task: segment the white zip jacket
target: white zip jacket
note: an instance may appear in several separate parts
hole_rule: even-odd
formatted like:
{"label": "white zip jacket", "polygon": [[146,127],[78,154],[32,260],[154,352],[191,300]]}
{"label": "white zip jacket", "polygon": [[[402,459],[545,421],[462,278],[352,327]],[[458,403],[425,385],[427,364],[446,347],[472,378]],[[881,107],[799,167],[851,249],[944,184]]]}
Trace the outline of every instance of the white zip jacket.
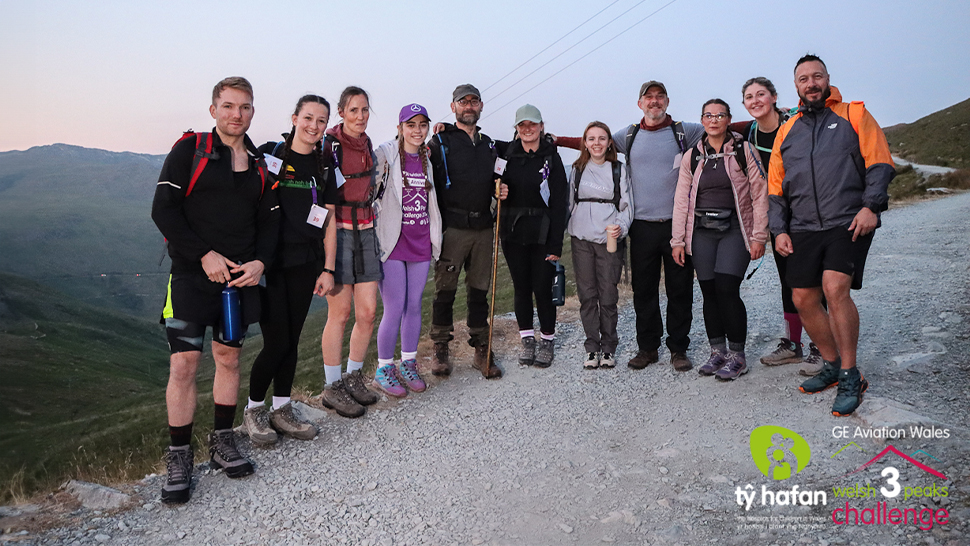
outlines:
{"label": "white zip jacket", "polygon": [[[382,144],[375,150],[378,185],[383,187],[383,193],[374,205],[377,218],[375,230],[380,244],[382,262],[386,261],[396,245],[400,236],[403,213],[402,207],[403,181],[401,162],[397,140],[392,140]],[[428,192],[428,208],[433,261],[437,261],[440,255],[442,239],[442,221],[435,190],[432,169],[429,168],[427,174],[430,185]]]}

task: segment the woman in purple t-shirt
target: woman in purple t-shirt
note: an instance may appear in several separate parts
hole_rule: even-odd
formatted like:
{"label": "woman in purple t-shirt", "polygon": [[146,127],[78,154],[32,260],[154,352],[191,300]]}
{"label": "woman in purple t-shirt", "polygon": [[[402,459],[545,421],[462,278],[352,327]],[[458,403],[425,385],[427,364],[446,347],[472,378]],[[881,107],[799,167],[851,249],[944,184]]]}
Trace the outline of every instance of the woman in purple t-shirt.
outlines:
{"label": "woman in purple t-shirt", "polygon": [[[381,145],[377,150],[377,172],[381,180],[376,207],[378,215],[377,230],[385,279],[378,283],[385,310],[378,329],[378,368],[375,374],[374,386],[394,397],[407,396],[405,386],[414,392],[423,392],[426,387],[417,370],[417,347],[421,330],[421,312],[423,291],[426,284],[432,259],[438,260],[441,243],[441,218],[438,208],[425,140],[429,130],[429,117],[425,108],[417,104],[408,104],[399,113],[398,138]],[[401,368],[394,366],[394,354],[400,332],[401,343]]]}

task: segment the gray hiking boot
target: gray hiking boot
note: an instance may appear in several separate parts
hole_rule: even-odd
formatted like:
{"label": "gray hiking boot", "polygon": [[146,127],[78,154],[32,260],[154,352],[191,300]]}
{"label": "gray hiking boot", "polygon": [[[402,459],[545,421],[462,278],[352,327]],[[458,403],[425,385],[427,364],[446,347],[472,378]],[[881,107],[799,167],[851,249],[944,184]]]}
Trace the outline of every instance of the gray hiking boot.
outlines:
{"label": "gray hiking boot", "polygon": [[338,380],[331,384],[326,386],[321,394],[311,400],[312,404],[317,404],[325,408],[332,409],[343,417],[354,418],[362,416],[366,411],[363,405],[359,404],[351,395],[347,390],[343,380]]}
{"label": "gray hiking boot", "polygon": [[519,364],[524,365],[533,365],[536,355],[536,341],[533,335],[521,338],[521,344],[522,346],[519,353],[518,360]]}
{"label": "gray hiking boot", "polygon": [[776,366],[785,364],[794,363],[802,361],[803,355],[803,347],[801,343],[796,343],[786,338],[781,338],[776,348],[770,353],[765,355],[760,358],[761,363],[768,366]]}
{"label": "gray hiking boot", "polygon": [[216,469],[224,469],[226,475],[231,478],[240,478],[253,474],[254,468],[251,462],[240,454],[236,445],[234,432],[231,428],[230,429],[216,430],[209,434],[210,465]]}
{"label": "gray hiking boot", "polygon": [[342,379],[347,391],[354,399],[359,404],[364,406],[373,404],[380,400],[380,396],[367,388],[363,378],[361,370],[356,370],[353,372],[342,374]]}
{"label": "gray hiking boot", "polygon": [[820,373],[824,366],[824,361],[818,349],[814,343],[809,343],[809,355],[805,358],[801,367],[799,368],[798,373],[804,376],[812,377]]}
{"label": "gray hiking boot", "polygon": [[539,339],[535,354],[535,358],[533,365],[537,367],[544,368],[551,366],[554,356],[554,340]]}
{"label": "gray hiking boot", "polygon": [[278,434],[270,424],[269,409],[264,405],[245,409],[243,419],[243,427],[249,436],[253,445],[266,446],[274,444],[278,441]]}
{"label": "gray hiking boot", "polygon": [[317,430],[315,426],[307,422],[302,420],[294,413],[292,403],[288,403],[270,413],[270,421],[273,428],[280,433],[301,440],[312,440],[317,434]]}
{"label": "gray hiking boot", "polygon": [[191,497],[191,481],[194,464],[194,454],[190,445],[175,447],[171,446],[167,448],[165,456],[167,471],[167,480],[161,491],[161,501],[166,504],[186,503]]}

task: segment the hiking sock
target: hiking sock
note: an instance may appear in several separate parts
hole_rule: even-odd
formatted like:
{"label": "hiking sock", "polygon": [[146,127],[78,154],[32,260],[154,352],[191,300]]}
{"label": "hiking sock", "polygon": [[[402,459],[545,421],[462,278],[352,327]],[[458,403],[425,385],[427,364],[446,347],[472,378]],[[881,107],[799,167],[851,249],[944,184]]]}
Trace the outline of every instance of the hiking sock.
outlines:
{"label": "hiking sock", "polygon": [[530,330],[520,330],[519,333],[521,338],[534,337],[535,333],[533,329],[528,329]]}
{"label": "hiking sock", "polygon": [[214,404],[214,430],[224,430],[233,428],[233,424],[237,407],[237,405],[230,405]]}
{"label": "hiking sock", "polygon": [[393,358],[391,359],[378,359],[378,368],[381,368],[388,365],[392,365],[394,361]]}
{"label": "hiking sock", "polygon": [[188,446],[191,442],[193,423],[182,426],[169,426],[169,428],[171,439],[171,446],[174,447]]}
{"label": "hiking sock", "polygon": [[727,354],[727,349],[726,340],[724,336],[715,338],[709,340],[710,347],[715,350],[721,354]]}
{"label": "hiking sock", "polygon": [[744,353],[745,343],[743,342],[736,342],[728,341],[728,348],[731,352],[738,353]]}
{"label": "hiking sock", "polygon": [[803,327],[798,313],[788,313],[784,313],[784,317],[787,327],[787,338],[795,343],[796,345],[801,343],[801,336]]}
{"label": "hiking sock", "polygon": [[551,341],[555,339],[555,337],[554,333],[548,334],[541,332],[540,333],[540,338],[544,340]]}
{"label": "hiking sock", "polygon": [[406,352],[402,351],[401,356],[402,361],[411,360],[416,360],[417,354],[417,352]]}
{"label": "hiking sock", "polygon": [[354,361],[348,358],[347,363],[347,373],[351,373],[355,371],[363,369],[363,362]]}
{"label": "hiking sock", "polygon": [[336,366],[324,365],[325,377],[325,384],[328,385],[340,380],[342,375],[342,370],[340,365]]}
{"label": "hiking sock", "polygon": [[246,409],[250,409],[255,407],[259,407],[265,405],[265,400],[255,401],[253,399],[249,398],[247,404]]}
{"label": "hiking sock", "polygon": [[288,397],[282,397],[272,396],[272,408],[274,411],[279,409],[291,401],[291,397],[287,396]]}

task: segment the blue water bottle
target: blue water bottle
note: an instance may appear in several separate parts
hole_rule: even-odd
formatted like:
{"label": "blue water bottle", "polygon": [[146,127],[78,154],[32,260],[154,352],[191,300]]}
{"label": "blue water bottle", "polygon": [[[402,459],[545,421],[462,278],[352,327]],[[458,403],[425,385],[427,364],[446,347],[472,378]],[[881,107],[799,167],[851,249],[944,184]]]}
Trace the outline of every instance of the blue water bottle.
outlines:
{"label": "blue water bottle", "polygon": [[234,287],[226,287],[222,292],[223,339],[227,341],[238,341],[242,333],[241,314],[241,305],[238,290]]}
{"label": "blue water bottle", "polygon": [[566,288],[566,283],[565,268],[558,260],[551,262],[555,270],[555,275],[552,290],[552,300],[555,306],[562,306],[565,304]]}

